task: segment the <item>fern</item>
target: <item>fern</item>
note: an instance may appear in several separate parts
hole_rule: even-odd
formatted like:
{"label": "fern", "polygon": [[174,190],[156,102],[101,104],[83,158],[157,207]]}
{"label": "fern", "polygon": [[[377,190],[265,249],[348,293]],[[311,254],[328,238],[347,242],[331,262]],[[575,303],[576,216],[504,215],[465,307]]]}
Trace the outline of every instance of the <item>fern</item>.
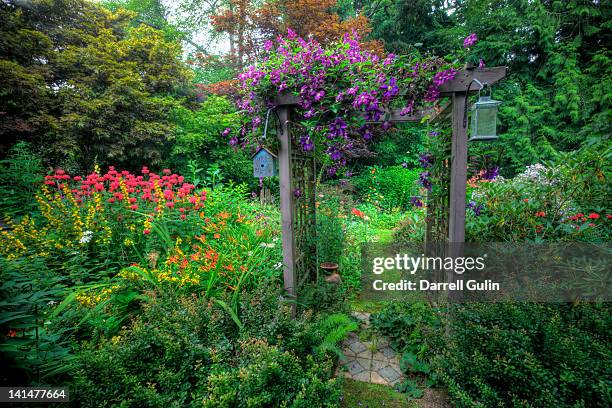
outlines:
{"label": "fern", "polygon": [[357,329],[358,325],[347,316],[343,314],[333,314],[326,317],[320,324],[319,328],[322,333],[323,339],[321,343],[316,349],[317,352],[322,354],[329,353],[335,354],[340,357],[342,357],[342,349],[337,345],[347,337],[348,333]]}

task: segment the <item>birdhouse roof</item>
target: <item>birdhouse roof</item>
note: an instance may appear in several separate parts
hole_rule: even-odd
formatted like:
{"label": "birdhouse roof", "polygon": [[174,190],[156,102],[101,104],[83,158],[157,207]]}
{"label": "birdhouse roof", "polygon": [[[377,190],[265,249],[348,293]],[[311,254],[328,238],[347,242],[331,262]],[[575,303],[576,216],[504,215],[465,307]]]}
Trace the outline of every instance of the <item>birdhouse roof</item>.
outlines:
{"label": "birdhouse roof", "polygon": [[278,156],[265,147],[261,147],[256,153],[252,155],[252,158],[254,158],[263,151],[267,153],[275,158]]}

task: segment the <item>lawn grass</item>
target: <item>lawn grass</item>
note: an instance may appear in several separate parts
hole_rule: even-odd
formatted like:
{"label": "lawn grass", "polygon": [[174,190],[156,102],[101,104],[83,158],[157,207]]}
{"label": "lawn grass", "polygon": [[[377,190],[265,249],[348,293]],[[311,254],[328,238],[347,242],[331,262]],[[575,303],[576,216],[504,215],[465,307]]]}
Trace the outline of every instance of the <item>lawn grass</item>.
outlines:
{"label": "lawn grass", "polygon": [[417,406],[414,402],[410,402],[404,394],[396,392],[393,388],[387,386],[356,381],[349,379],[343,379],[343,399],[341,405],[344,408],[378,408],[382,407],[397,408],[416,408]]}

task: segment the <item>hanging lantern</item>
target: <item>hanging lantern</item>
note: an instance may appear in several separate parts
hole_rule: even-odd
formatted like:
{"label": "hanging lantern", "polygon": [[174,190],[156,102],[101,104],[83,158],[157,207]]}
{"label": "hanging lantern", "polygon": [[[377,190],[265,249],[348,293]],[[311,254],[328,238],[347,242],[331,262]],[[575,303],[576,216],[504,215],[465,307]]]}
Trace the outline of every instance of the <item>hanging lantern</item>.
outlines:
{"label": "hanging lantern", "polygon": [[479,100],[471,107],[472,114],[471,123],[471,136],[469,141],[488,140],[493,140],[498,138],[496,131],[498,107],[501,103],[501,101],[493,100],[489,94],[489,96],[479,96]]}

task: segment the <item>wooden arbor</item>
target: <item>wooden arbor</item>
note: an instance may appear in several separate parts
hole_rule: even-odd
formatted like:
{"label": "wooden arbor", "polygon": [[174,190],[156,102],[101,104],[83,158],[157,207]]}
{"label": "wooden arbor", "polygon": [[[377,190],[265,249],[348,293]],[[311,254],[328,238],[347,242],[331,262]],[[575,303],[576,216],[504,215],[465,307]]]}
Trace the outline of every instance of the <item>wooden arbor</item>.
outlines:
{"label": "wooden arbor", "polygon": [[[396,123],[405,122],[419,122],[428,114],[432,115],[430,121],[452,120],[452,138],[450,172],[450,192],[448,212],[448,235],[446,239],[448,243],[459,244],[465,242],[466,193],[467,173],[467,127],[464,123],[464,114],[468,100],[468,88],[470,94],[478,91],[478,87],[469,87],[476,80],[483,84],[493,85],[505,77],[506,67],[495,67],[480,69],[466,69],[458,72],[454,79],[440,86],[441,97],[450,97],[450,103],[439,112],[419,112],[414,115],[401,116],[398,111],[387,112],[388,121]],[[295,299],[297,286],[296,275],[296,244],[294,210],[294,186],[292,178],[292,154],[290,121],[293,108],[298,104],[298,97],[291,95],[284,95],[277,98],[276,102],[280,125],[279,139],[280,145],[278,154],[279,164],[281,219],[282,223],[282,242],[284,273],[284,287],[289,298]],[[461,245],[452,245],[449,256],[461,256]]]}

